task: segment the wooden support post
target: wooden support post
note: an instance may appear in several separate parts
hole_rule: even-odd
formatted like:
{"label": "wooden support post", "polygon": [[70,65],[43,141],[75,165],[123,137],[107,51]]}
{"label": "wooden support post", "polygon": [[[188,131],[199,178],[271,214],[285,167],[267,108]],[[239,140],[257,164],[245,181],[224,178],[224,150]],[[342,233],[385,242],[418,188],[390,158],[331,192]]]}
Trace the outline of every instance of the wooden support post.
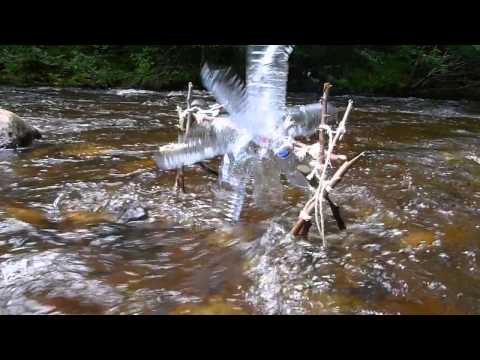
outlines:
{"label": "wooden support post", "polygon": [[[333,150],[337,143],[342,137],[345,131],[345,125],[353,106],[353,102],[350,100],[342,120],[337,127],[336,133],[326,123],[329,91],[331,87],[330,83],[325,83],[323,95],[321,101],[322,107],[318,141],[319,149],[318,155],[312,155],[317,161],[312,178],[308,177],[311,185],[316,189],[314,194],[304,207],[301,212],[298,220],[291,230],[291,235],[299,237],[306,237],[312,224],[312,214],[315,210],[315,219],[325,247],[326,245],[324,231],[323,200],[327,201],[334,217],[340,230],[346,230],[346,225],[341,217],[339,207],[330,199],[329,194],[345,175],[348,170],[364,153],[360,154],[349,161],[345,161],[336,171],[330,179],[327,178],[327,170],[331,159],[339,159],[340,157],[333,154]],[[326,135],[328,135],[328,147],[326,150]]]}
{"label": "wooden support post", "polygon": [[319,157],[318,162],[322,167],[325,162],[325,140],[324,129],[322,128],[326,123],[326,118],[328,115],[327,111],[328,103],[328,99],[330,88],[332,87],[330,83],[324,83],[323,95],[321,99],[321,119],[319,135],[319,141],[318,139],[319,145]]}
{"label": "wooden support post", "polygon": [[[184,194],[186,192],[185,187],[184,172],[183,165],[181,168],[177,169],[177,171],[175,181],[175,188],[178,192],[179,188]],[[189,81],[188,88],[186,104],[187,102],[187,110],[190,110],[191,106],[191,97],[193,86],[194,85],[190,82]],[[189,135],[191,124],[192,119],[192,115],[189,111],[187,114],[187,119],[185,127],[185,138]],[[180,119],[180,122],[182,122],[182,119]]]}

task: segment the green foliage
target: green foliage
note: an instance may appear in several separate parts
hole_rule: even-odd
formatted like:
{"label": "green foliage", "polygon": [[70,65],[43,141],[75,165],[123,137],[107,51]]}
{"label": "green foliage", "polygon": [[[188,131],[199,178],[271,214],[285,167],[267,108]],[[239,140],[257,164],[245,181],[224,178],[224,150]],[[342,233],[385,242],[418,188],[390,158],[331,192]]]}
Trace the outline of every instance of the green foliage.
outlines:
{"label": "green foliage", "polygon": [[[0,46],[0,84],[105,87],[138,87],[156,89],[184,88],[189,80],[199,85],[199,71],[203,61],[222,66],[232,66],[239,73],[243,75],[245,67],[245,48],[241,46],[201,45],[140,46],[95,45],[91,46]],[[432,93],[443,87],[467,89],[466,96],[476,92],[471,90],[480,80],[480,45],[464,45],[444,46],[436,45],[422,46],[405,45],[401,46],[297,46],[291,60],[289,90],[309,90],[320,91],[321,84],[326,81],[332,82],[336,93],[355,93],[393,95],[409,95],[424,91]]]}
{"label": "green foliage", "polygon": [[135,83],[142,84],[155,75],[155,49],[146,47],[140,50],[139,52],[135,52],[130,55],[134,67],[134,71],[132,77],[132,81]]}

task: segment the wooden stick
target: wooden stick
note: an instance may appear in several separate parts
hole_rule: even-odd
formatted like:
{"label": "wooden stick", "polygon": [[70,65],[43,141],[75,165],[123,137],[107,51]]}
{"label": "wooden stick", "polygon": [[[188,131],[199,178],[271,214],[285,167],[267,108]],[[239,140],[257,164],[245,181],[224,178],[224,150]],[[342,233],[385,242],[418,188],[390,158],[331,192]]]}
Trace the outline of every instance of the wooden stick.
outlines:
{"label": "wooden stick", "polygon": [[308,235],[309,230],[313,222],[309,221],[300,221],[299,219],[290,232],[293,236],[298,237],[307,237]]}
{"label": "wooden stick", "polygon": [[324,86],[324,93],[322,97],[322,109],[319,142],[320,151],[317,168],[321,168],[321,174],[319,178],[313,177],[310,181],[311,185],[317,188],[315,196],[308,201],[301,213],[297,222],[293,227],[290,233],[295,236],[308,236],[308,231],[312,224],[311,214],[315,209],[315,217],[318,224],[317,212],[320,212],[320,231],[325,246],[322,200],[325,199],[330,206],[330,208],[340,230],[345,230],[346,226],[340,214],[340,208],[329,198],[329,192],[339,183],[346,173],[360,157],[364,156],[363,152],[352,159],[343,163],[330,180],[326,180],[326,174],[327,166],[332,156],[334,148],[345,132],[345,126],[348,118],[353,107],[353,103],[350,99],[342,120],[338,126],[335,134],[329,143],[328,149],[325,152],[325,145],[323,132],[325,129],[325,121],[328,98],[328,93],[331,85],[327,83]]}
{"label": "wooden stick", "polygon": [[[329,144],[325,157],[321,176],[318,182],[317,192],[318,192],[317,196],[320,198],[317,203],[315,209],[315,213],[317,224],[320,230],[324,246],[326,246],[324,231],[323,200],[324,198],[329,203],[332,213],[341,231],[345,229],[345,225],[340,215],[339,207],[331,201],[331,200],[328,196],[328,189],[333,188],[329,185],[332,181],[325,183],[326,179],[326,174],[327,168],[333,153],[333,151],[338,141],[342,137],[345,132],[345,126],[348,118],[353,106],[353,101],[349,100],[348,105],[341,122],[337,127],[335,135]],[[344,163],[340,168],[341,170],[336,173],[332,179],[337,179],[335,176],[337,173],[341,175],[339,179],[344,175],[346,171],[357,159],[356,157],[351,163]],[[318,213],[320,213],[320,222],[318,218]]]}
{"label": "wooden stick", "polygon": [[330,181],[326,189],[327,193],[331,192],[336,185],[338,185],[345,175],[350,168],[363,156],[364,156],[365,152],[362,152],[351,160],[344,163],[336,172]]}
{"label": "wooden stick", "polygon": [[308,235],[308,231],[312,224],[311,220],[310,215],[314,208],[315,204],[314,198],[311,198],[307,203],[302,211],[299,219],[290,232],[294,236],[298,237],[299,236],[304,237]]}
{"label": "wooden stick", "polygon": [[208,173],[209,173],[218,177],[219,176],[219,172],[211,168],[204,163],[202,162],[197,163],[197,165],[198,165]]}
{"label": "wooden stick", "polygon": [[[183,166],[178,169],[177,170],[175,181],[175,189],[178,191],[179,188],[184,194],[186,192],[185,187],[184,175]],[[191,95],[193,87],[193,83],[189,82],[188,86],[187,101],[186,99],[187,105],[187,109],[188,111],[191,107]],[[189,111],[187,114],[187,120],[185,128],[185,136],[186,138],[189,134],[191,125],[192,117],[191,113]],[[182,119],[180,117],[180,123],[182,123]]]}
{"label": "wooden stick", "polygon": [[[191,107],[191,98],[193,86],[192,82],[189,82],[188,84],[187,103],[187,109],[188,111]],[[188,112],[187,115],[187,120],[185,133],[185,137],[188,137],[189,135],[192,120],[192,116],[191,112]]]}
{"label": "wooden stick", "polygon": [[[331,86],[328,82],[324,84],[322,99],[320,100],[321,106],[321,119],[319,135],[318,141],[319,145],[319,155],[317,160],[320,168],[325,165],[325,144],[324,131],[323,127],[326,123],[328,96]],[[307,203],[301,213],[300,219],[297,222],[292,229],[290,233],[295,236],[307,236],[309,229],[311,226],[311,219],[309,219],[311,213],[315,207],[315,202],[313,197]],[[315,179],[315,177],[311,180]]]}
{"label": "wooden stick", "polygon": [[318,161],[322,166],[325,162],[325,154],[324,156],[325,148],[325,144],[324,131],[322,127],[326,124],[327,108],[328,104],[328,97],[331,86],[330,82],[324,84],[323,95],[321,101],[322,106],[321,109],[321,124],[319,135],[319,139],[320,153]]}
{"label": "wooden stick", "polygon": [[[338,205],[333,202],[330,198],[328,192],[324,192],[324,197],[327,201],[329,205],[338,227],[341,231],[346,229],[345,223],[342,218],[340,213],[340,209]],[[317,188],[319,185],[318,178],[314,177],[310,180],[308,180],[312,188]],[[311,221],[310,223],[309,221],[310,225],[311,227]]]}
{"label": "wooden stick", "polygon": [[[297,222],[289,233],[296,237],[306,237],[312,224],[312,221],[307,219],[301,218]],[[346,226],[341,216],[339,206],[332,201],[328,194],[325,194],[325,198],[329,204],[334,218],[340,231],[346,230]],[[311,213],[314,209],[315,205],[313,201],[305,210],[306,213]]]}
{"label": "wooden stick", "polygon": [[[321,173],[319,181],[319,187],[317,188],[315,206],[315,218],[318,229],[319,228],[324,246],[326,246],[324,234],[323,200],[324,193],[323,186],[330,161],[331,149],[329,144],[328,152],[325,156],[325,147],[324,140],[325,142],[324,132],[326,121],[328,102],[328,97],[331,84],[325,82],[322,100],[322,112],[319,136],[319,148],[320,152],[318,162],[317,169],[321,169]],[[328,134],[330,140],[330,134]]]}
{"label": "wooden stick", "polygon": [[[338,206],[332,202],[328,195],[335,186],[339,184],[350,168],[363,156],[364,156],[365,152],[362,152],[351,160],[346,162],[337,170],[335,174],[330,181],[327,189],[325,195],[326,200],[329,202],[332,209],[332,212],[338,225],[341,230],[345,230],[346,228],[345,224],[342,219],[339,212]],[[291,235],[298,237],[304,237],[308,235],[308,231],[312,223],[311,219],[306,218],[312,213],[315,208],[315,202],[312,197],[307,203],[302,211],[302,215],[297,221],[290,232]],[[334,205],[332,208],[332,204]]]}
{"label": "wooden stick", "polygon": [[328,203],[329,203],[332,214],[335,220],[340,231],[346,230],[346,226],[341,216],[339,206],[333,202],[330,198],[328,193],[327,192],[324,196]]}

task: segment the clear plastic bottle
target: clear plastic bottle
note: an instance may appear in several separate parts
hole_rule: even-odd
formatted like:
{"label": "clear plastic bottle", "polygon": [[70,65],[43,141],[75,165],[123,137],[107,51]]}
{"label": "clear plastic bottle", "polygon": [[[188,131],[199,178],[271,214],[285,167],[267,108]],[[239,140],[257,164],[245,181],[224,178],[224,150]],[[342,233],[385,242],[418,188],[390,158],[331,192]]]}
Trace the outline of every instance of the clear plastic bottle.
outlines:
{"label": "clear plastic bottle", "polygon": [[170,144],[160,148],[160,151],[154,158],[159,169],[164,170],[170,170],[185,166],[192,165],[201,161],[213,158],[220,155],[226,154],[235,143],[236,133],[232,128],[217,128],[213,126],[208,128],[200,128],[192,129],[192,133],[189,137],[181,136],[178,144]]}
{"label": "clear plastic bottle", "polygon": [[273,154],[270,152],[269,156],[257,158],[252,165],[254,188],[253,193],[256,207],[268,210],[277,205],[280,204],[283,199],[283,186],[281,182],[281,169],[275,159]]}
{"label": "clear plastic bottle", "polygon": [[225,217],[231,221],[237,221],[239,220],[246,196],[247,185],[250,179],[251,173],[251,165],[252,159],[249,153],[239,154],[237,158],[231,153],[225,154],[223,162],[220,170],[219,185],[220,188],[216,195],[217,206],[221,209]]}

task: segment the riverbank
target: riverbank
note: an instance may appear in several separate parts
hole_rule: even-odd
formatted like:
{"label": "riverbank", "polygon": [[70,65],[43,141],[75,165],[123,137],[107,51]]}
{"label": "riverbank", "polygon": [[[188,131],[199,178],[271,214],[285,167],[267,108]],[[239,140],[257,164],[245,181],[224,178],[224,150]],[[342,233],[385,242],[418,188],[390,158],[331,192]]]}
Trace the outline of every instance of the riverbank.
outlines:
{"label": "riverbank", "polygon": [[[290,62],[289,91],[300,92],[320,92],[323,82],[328,81],[334,85],[334,93],[338,95],[346,94],[372,96],[407,97],[416,97],[438,99],[457,99],[480,100],[480,51],[476,45],[461,46],[382,46],[297,46]],[[100,45],[96,46],[0,46],[0,85],[15,86],[41,86],[99,88],[131,88],[158,91],[179,90],[189,81],[200,84],[199,76],[201,64],[205,61],[220,66],[232,66],[241,75],[244,71],[244,48],[236,46],[194,45],[190,46],[125,46]]]}

